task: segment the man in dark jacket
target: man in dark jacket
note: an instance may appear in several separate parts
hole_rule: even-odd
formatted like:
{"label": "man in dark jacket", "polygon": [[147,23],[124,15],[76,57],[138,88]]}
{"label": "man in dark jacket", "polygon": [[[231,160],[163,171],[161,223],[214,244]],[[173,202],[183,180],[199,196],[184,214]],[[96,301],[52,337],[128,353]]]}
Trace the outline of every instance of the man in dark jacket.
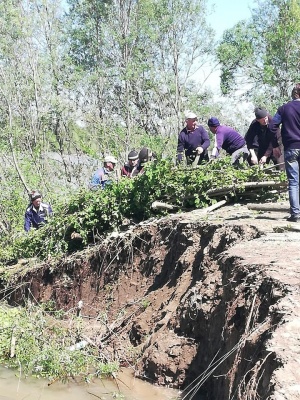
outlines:
{"label": "man in dark jacket", "polygon": [[138,162],[139,158],[139,155],[137,151],[133,150],[128,153],[128,160],[123,166],[121,170],[121,176],[130,178],[132,177],[132,173],[134,168]]}
{"label": "man in dark jacket", "polygon": [[270,128],[275,137],[278,128],[281,124],[281,133],[284,150],[285,167],[288,180],[288,187],[290,207],[290,216],[286,219],[291,222],[300,222],[299,190],[299,182],[300,174],[299,176],[300,164],[300,83],[297,83],[292,90],[291,97],[292,95],[292,100],[279,107],[273,118]]}
{"label": "man in dark jacket", "polygon": [[231,157],[232,164],[236,166],[240,163],[240,158],[244,162],[247,158],[249,154],[246,144],[245,140],[239,133],[229,126],[221,125],[219,121],[216,117],[211,117],[208,121],[208,125],[210,130],[215,136],[215,143],[214,147],[212,151],[212,158],[217,158],[222,147]]}
{"label": "man in dark jacket", "polygon": [[188,166],[189,165],[193,164],[196,158],[198,158],[198,166],[203,161],[208,161],[207,150],[210,144],[209,136],[207,132],[203,126],[197,124],[197,117],[195,113],[188,112],[185,117],[186,126],[180,133],[178,137],[177,156],[177,163],[182,162],[183,154],[184,152]]}
{"label": "man in dark jacket", "polygon": [[32,228],[38,229],[43,226],[48,222],[48,218],[52,215],[52,210],[50,205],[42,202],[42,195],[38,191],[34,191],[29,195],[30,203],[25,213],[24,230],[27,232]]}
{"label": "man in dark jacket", "polygon": [[143,147],[140,151],[138,155],[138,160],[132,171],[131,176],[132,177],[134,177],[138,175],[142,175],[144,172],[144,166],[149,162],[156,162],[157,160],[156,154],[150,149],[146,147]]}
{"label": "man in dark jacket", "polygon": [[270,125],[272,118],[265,108],[256,107],[254,111],[256,119],[252,121],[246,134],[245,138],[250,154],[248,161],[250,165],[267,164],[272,160],[278,170],[284,170],[283,150],[280,129],[277,129],[276,138],[270,130]]}

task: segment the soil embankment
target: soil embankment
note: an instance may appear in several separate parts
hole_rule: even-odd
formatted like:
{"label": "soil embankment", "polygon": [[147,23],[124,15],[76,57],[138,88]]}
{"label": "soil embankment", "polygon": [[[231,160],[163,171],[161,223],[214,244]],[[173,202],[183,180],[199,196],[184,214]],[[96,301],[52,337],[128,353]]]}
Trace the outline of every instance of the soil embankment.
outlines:
{"label": "soil embankment", "polygon": [[217,400],[242,399],[300,399],[299,351],[300,303],[299,289],[300,277],[299,232],[291,230],[283,218],[287,213],[249,211],[246,206],[224,207],[210,215],[204,215],[200,210],[144,223],[117,234],[113,234],[102,242],[53,265],[49,262],[36,266],[30,272],[26,264],[18,267],[23,277],[15,276],[21,287],[10,294],[10,303],[19,303],[25,297],[32,296],[39,301],[55,300],[57,307],[76,313],[78,302],[83,301],[81,316],[86,323],[86,335],[102,349],[108,359],[117,359],[124,365],[134,366],[137,375],[151,382],[183,389],[183,399],[202,398]]}

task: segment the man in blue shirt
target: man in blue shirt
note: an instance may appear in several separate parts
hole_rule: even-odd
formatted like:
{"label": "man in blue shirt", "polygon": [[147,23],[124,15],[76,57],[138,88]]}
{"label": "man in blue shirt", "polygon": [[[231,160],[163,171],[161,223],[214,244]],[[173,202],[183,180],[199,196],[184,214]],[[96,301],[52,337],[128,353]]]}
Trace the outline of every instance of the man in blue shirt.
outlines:
{"label": "man in blue shirt", "polygon": [[229,126],[221,125],[219,121],[216,117],[211,117],[208,121],[208,125],[210,130],[215,136],[215,143],[214,147],[212,151],[212,158],[217,158],[222,147],[231,157],[232,164],[236,166],[239,164],[241,157],[243,162],[246,161],[249,155],[245,140],[239,133]]}
{"label": "man in blue shirt", "polygon": [[43,226],[48,222],[48,218],[52,215],[52,210],[50,205],[42,202],[42,195],[38,191],[34,191],[29,195],[30,203],[26,210],[25,214],[24,229],[27,232],[32,228],[38,229]]}
{"label": "man in blue shirt", "polygon": [[198,158],[198,166],[203,161],[208,161],[207,150],[210,144],[209,136],[207,132],[203,126],[197,124],[197,115],[191,112],[188,112],[185,117],[186,126],[180,133],[178,137],[177,156],[177,163],[182,162],[183,154],[184,152],[188,166],[189,165],[193,164],[196,158]]}
{"label": "man in blue shirt", "polygon": [[104,166],[99,168],[98,169],[93,175],[90,182],[89,187],[91,190],[104,189],[106,185],[112,181],[113,175],[114,170],[117,163],[117,160],[112,156],[106,156],[104,160]]}
{"label": "man in blue shirt", "polygon": [[300,83],[297,83],[292,90],[291,96],[292,100],[279,107],[272,121],[272,124],[270,128],[274,136],[278,128],[281,124],[281,133],[284,150],[285,165],[288,182],[288,188],[290,207],[290,216],[286,219],[291,222],[300,222],[299,190],[300,147]]}

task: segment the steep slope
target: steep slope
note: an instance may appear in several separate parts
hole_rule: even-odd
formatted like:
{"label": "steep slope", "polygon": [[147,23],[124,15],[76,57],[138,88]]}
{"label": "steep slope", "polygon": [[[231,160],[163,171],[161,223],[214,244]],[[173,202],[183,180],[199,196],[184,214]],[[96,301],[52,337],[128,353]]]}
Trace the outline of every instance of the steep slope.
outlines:
{"label": "steep slope", "polygon": [[[212,215],[206,216],[201,210],[151,221],[110,236],[103,242],[58,262],[48,262],[28,268],[28,263],[17,266],[18,273],[12,276],[14,290],[4,292],[12,304],[18,304],[30,296],[39,301],[54,300],[58,309],[62,308],[72,313],[79,313],[86,324],[86,335],[101,348],[108,360],[117,359],[124,365],[133,367],[137,376],[159,384],[183,389],[182,398],[233,399],[300,399],[298,360],[295,356],[300,350],[298,335],[300,319],[299,296],[299,233],[291,231],[280,213],[258,213],[248,210],[246,206],[222,208]],[[77,310],[80,299],[83,303],[82,310]]]}

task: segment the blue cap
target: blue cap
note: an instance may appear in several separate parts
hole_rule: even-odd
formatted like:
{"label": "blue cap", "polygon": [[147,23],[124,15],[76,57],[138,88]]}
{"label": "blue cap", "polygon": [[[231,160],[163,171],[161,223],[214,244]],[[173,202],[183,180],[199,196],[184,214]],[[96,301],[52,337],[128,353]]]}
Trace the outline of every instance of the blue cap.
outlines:
{"label": "blue cap", "polygon": [[211,117],[208,121],[208,126],[213,126],[211,127],[217,126],[221,125],[220,124],[219,120],[215,117]]}

